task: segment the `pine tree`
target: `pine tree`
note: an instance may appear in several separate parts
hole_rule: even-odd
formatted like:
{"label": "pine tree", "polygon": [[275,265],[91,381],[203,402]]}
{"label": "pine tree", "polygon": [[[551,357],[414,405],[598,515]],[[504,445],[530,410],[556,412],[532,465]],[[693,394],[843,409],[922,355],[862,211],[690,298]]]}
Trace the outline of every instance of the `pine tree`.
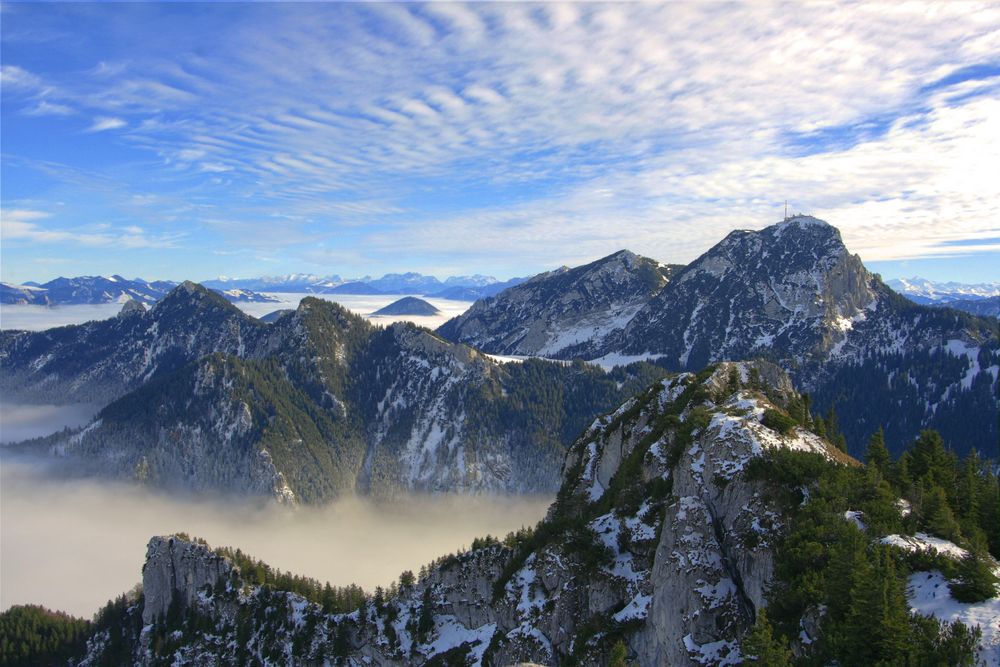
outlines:
{"label": "pine tree", "polygon": [[881,427],[869,438],[865,459],[867,464],[877,469],[884,479],[888,477],[890,459],[890,455],[885,443],[883,429]]}
{"label": "pine tree", "polygon": [[960,528],[948,502],[944,489],[937,485],[932,484],[929,488],[923,486],[924,490],[921,501],[920,514],[922,525],[931,533],[955,541],[960,535]]}
{"label": "pine tree", "polygon": [[620,640],[612,647],[609,658],[608,667],[628,667],[627,658],[627,649],[623,641]]}
{"label": "pine tree", "polygon": [[952,595],[956,600],[967,603],[978,602],[992,598],[996,596],[998,579],[993,570],[994,564],[987,554],[983,544],[977,543],[968,552],[958,564],[956,580],[951,582],[949,587]]}
{"label": "pine tree", "polygon": [[910,450],[911,454],[910,471],[913,479],[918,481],[927,479],[944,489],[954,489],[956,459],[955,455],[947,450],[939,433],[934,430],[929,429],[922,431]]}
{"label": "pine tree", "polygon": [[845,664],[871,665],[880,664],[902,664],[908,651],[909,615],[903,582],[897,572],[893,555],[888,547],[879,546],[874,549],[871,565],[857,572],[852,583],[851,600],[843,648]]}
{"label": "pine tree", "polygon": [[747,662],[764,667],[785,667],[791,665],[792,654],[783,636],[775,637],[772,627],[768,619],[766,610],[762,607],[758,610],[754,625],[750,632],[744,637],[741,646],[742,652]]}
{"label": "pine tree", "polygon": [[826,438],[839,449],[843,451],[847,451],[846,439],[840,431],[839,424],[835,408],[832,404],[826,414]]}

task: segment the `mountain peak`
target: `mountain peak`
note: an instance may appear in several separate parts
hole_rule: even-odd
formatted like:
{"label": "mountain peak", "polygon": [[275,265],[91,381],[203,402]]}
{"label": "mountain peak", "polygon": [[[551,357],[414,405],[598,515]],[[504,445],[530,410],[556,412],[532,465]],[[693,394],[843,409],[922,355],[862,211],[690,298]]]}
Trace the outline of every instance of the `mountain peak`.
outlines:
{"label": "mountain peak", "polygon": [[150,312],[160,315],[168,311],[193,307],[215,306],[238,314],[242,317],[246,317],[241,310],[228,301],[225,297],[198,283],[186,280],[175,287],[153,306]]}
{"label": "mountain peak", "polygon": [[778,228],[795,226],[800,228],[815,227],[835,229],[830,223],[810,215],[798,214],[787,218],[781,222],[777,223],[773,226]]}

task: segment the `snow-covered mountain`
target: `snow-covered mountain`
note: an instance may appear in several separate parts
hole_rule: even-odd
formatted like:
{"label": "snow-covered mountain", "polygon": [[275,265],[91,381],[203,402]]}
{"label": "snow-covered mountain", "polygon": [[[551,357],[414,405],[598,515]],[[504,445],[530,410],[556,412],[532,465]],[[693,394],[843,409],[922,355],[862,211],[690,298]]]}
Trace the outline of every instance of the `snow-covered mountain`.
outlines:
{"label": "snow-covered mountain", "polygon": [[775,361],[790,371],[798,384],[815,398],[815,407],[822,411],[835,407],[855,453],[879,426],[884,427],[890,447],[897,452],[924,428],[937,428],[961,454],[973,447],[993,452],[998,437],[996,417],[1000,343],[996,321],[957,315],[952,311],[916,305],[898,296],[865,268],[857,256],[850,254],[834,227],[812,217],[798,216],[759,231],[735,231],[676,275],[622,330],[597,343],[586,357],[657,357],[667,368],[696,370],[716,361],[761,356]]}
{"label": "snow-covered mountain", "polygon": [[491,298],[478,301],[466,312],[441,326],[437,332],[448,339],[469,344],[494,354],[527,355],[558,358],[580,356],[577,351],[592,341],[600,340],[625,327],[630,320],[667,282],[678,267],[661,265],[655,261],[624,250],[586,265],[572,269],[563,268],[536,276]]}
{"label": "snow-covered mountain", "polygon": [[963,299],[968,300],[1000,296],[1000,282],[969,284],[952,281],[943,282],[933,281],[918,277],[913,277],[906,279],[890,279],[885,281],[887,286],[917,303],[926,304]]}
{"label": "snow-covered mountain", "polygon": [[258,278],[236,279],[223,276],[212,280],[202,281],[206,287],[224,290],[237,289],[244,289],[259,292],[292,292],[315,293],[340,284],[344,281],[338,275],[322,276],[311,274],[288,274],[281,276],[266,276]]}
{"label": "snow-covered mountain", "polygon": [[[140,278],[128,279],[116,275],[112,276],[84,276],[72,278],[58,278],[44,284],[16,285],[0,283],[0,304],[69,305],[111,303],[123,303],[133,300],[148,304],[155,303],[176,287],[177,283],[169,281],[146,281]],[[230,285],[224,288],[212,287],[215,291],[231,302],[269,302],[278,300],[243,288]]]}
{"label": "snow-covered mountain", "polygon": [[44,305],[89,304],[123,302],[133,299],[147,303],[153,303],[175,287],[176,283],[165,281],[148,282],[140,278],[130,280],[117,275],[111,276],[83,276],[72,278],[61,277],[39,285],[25,285],[17,286],[4,284],[0,294],[0,303],[10,304],[29,303]]}
{"label": "snow-covered mountain", "polygon": [[[776,617],[795,609],[792,628],[782,628],[797,658],[844,655],[830,624],[868,594],[861,573],[873,571],[867,562],[826,562],[840,553],[900,558],[917,551],[907,594],[893,571],[880,580],[886,588],[873,615],[895,603],[905,629],[907,606],[945,622],[978,620],[983,625],[981,638],[970,640],[976,664],[993,664],[998,651],[1000,600],[965,605],[952,600],[940,569],[967,552],[946,540],[925,535],[884,534],[864,525],[868,517],[825,488],[816,476],[868,484],[858,464],[817,435],[791,422],[780,426],[771,417],[801,400],[780,368],[765,362],[723,364],[697,377],[688,372],[662,380],[597,420],[575,441],[565,463],[561,490],[543,523],[502,540],[480,539],[468,551],[443,557],[391,591],[339,609],[326,608],[322,593],[293,592],[260,567],[244,556],[180,536],[155,537],[149,542],[141,596],[107,608],[87,645],[86,666],[114,660],[143,666],[162,659],[176,663],[238,665],[257,661],[287,664],[447,665],[575,664],[588,667],[608,664],[615,647],[636,665],[721,666],[745,663],[743,639],[768,608]],[[785,571],[789,558],[814,559],[812,585],[790,600],[772,592],[802,573]],[[878,506],[887,525],[901,525],[909,506],[887,498]],[[880,628],[855,623],[859,642],[881,640]],[[928,641],[917,654],[930,660],[935,643]],[[839,565],[842,576],[833,581],[821,577]],[[935,622],[932,632],[947,635]],[[866,493],[850,491],[856,501]]]}
{"label": "snow-covered mountain", "polygon": [[250,302],[257,303],[280,302],[277,298],[241,288],[232,288],[230,289],[213,289],[214,292],[218,293],[229,301],[235,303]]}
{"label": "snow-covered mountain", "polygon": [[[996,419],[1000,343],[996,321],[956,315],[951,311],[916,305],[893,292],[848,251],[835,227],[810,216],[796,216],[759,231],[735,231],[692,263],[657,276],[657,264],[622,252],[590,265],[543,274],[492,299],[482,300],[438,330],[443,336],[471,344],[489,352],[593,360],[605,365],[650,358],[670,369],[696,371],[713,362],[761,357],[778,362],[812,395],[820,412],[835,407],[855,452],[880,425],[896,453],[924,428],[938,428],[960,453],[971,447],[994,452],[998,435]],[[632,267],[644,267],[653,280],[644,281]]]}
{"label": "snow-covered mountain", "polygon": [[236,279],[223,277],[203,282],[207,287],[225,290],[237,288],[260,292],[327,293],[371,295],[376,294],[398,294],[419,295],[462,300],[471,300],[493,295],[524,280],[520,277],[501,282],[494,277],[478,274],[467,276],[454,276],[446,278],[443,282],[434,277],[414,272],[386,274],[379,278],[368,276],[356,278],[343,278],[339,275],[323,276],[311,274],[294,274],[258,278]]}
{"label": "snow-covered mountain", "polygon": [[464,345],[451,343],[413,325],[398,323],[383,329],[331,302],[306,297],[295,311],[266,324],[247,315],[202,286],[186,282],[146,312],[136,306],[113,320],[40,332],[2,332],[0,343],[6,397],[58,400],[113,400],[87,427],[32,443],[32,448],[99,468],[102,473],[141,480],[154,485],[203,491],[252,493],[288,501],[319,502],[348,492],[389,495],[405,490],[526,493],[554,491],[566,446],[591,419],[663,373],[649,365],[607,373],[591,366],[537,361],[503,365]]}
{"label": "snow-covered mountain", "polygon": [[0,283],[0,304],[33,305],[49,305],[50,303],[47,291],[43,288],[30,285],[15,285],[7,283]]}

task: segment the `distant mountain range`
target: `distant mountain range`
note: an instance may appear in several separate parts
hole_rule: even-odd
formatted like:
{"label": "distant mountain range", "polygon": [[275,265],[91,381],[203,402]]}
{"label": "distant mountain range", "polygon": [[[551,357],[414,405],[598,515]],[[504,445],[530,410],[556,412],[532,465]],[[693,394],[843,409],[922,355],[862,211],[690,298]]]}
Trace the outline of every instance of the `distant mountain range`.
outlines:
{"label": "distant mountain range", "polygon": [[337,275],[325,276],[302,274],[244,279],[221,278],[205,281],[204,285],[213,288],[227,288],[238,287],[260,292],[285,292],[318,294],[387,295],[402,294],[470,301],[495,295],[507,288],[524,282],[527,278],[515,278],[505,281],[498,281],[495,277],[479,275],[447,277],[442,283],[438,278],[414,272],[386,274],[380,278],[365,277],[344,279]]}
{"label": "distant mountain range", "polygon": [[[0,284],[0,304],[24,304],[49,306],[112,303],[123,303],[132,300],[147,304],[155,303],[178,285],[170,281],[146,281],[140,278],[128,279],[118,275],[108,276],[84,276],[73,278],[58,278],[43,284],[31,283],[20,285]],[[247,289],[228,287],[213,290],[232,302],[278,302],[275,298],[260,294]]]}
{"label": "distant mountain range", "polygon": [[[377,279],[369,277],[345,280],[336,275],[324,277],[310,274],[291,274],[283,276],[242,279],[219,278],[201,283],[233,302],[274,302],[279,301],[260,292],[358,295],[413,294],[445,299],[470,301],[494,295],[526,279],[516,278],[501,282],[492,277],[479,275],[449,277],[443,282],[434,277],[411,273],[387,274]],[[147,281],[141,278],[127,279],[118,275],[108,276],[81,276],[73,278],[58,278],[43,284],[29,282],[22,285],[0,283],[0,304],[71,305],[123,302],[132,299],[148,304],[156,302],[179,283],[169,281]]]}
{"label": "distant mountain range", "polygon": [[906,279],[890,279],[885,281],[886,285],[915,302],[922,304],[932,304],[960,300],[976,300],[984,298],[1000,296],[1000,282],[970,284],[955,282],[937,282],[918,277],[914,277]]}

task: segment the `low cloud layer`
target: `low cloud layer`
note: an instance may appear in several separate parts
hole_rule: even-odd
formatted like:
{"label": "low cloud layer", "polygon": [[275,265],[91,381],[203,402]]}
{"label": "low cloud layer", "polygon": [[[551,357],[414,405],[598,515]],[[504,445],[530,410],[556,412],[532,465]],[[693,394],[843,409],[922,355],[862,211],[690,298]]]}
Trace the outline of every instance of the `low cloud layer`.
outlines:
{"label": "low cloud layer", "polygon": [[214,546],[228,545],[240,548],[278,568],[341,585],[356,583],[369,590],[392,581],[405,569],[416,570],[422,565],[487,533],[500,535],[524,525],[534,525],[543,515],[550,499],[526,498],[411,497],[388,505],[349,498],[321,508],[287,509],[242,502],[171,497],[126,484],[104,480],[52,479],[38,462],[5,459],[0,468],[0,610],[20,603],[36,603],[88,617],[109,599],[138,583],[149,537],[181,531],[207,539]]}
{"label": "low cloud layer", "polygon": [[0,443],[11,443],[48,435],[64,428],[80,426],[88,422],[100,409],[99,405],[85,404],[59,405],[43,404],[30,405],[0,402]]}
{"label": "low cloud layer", "polygon": [[[0,329],[6,330],[15,329],[38,331],[61,326],[111,318],[121,311],[122,303],[113,303],[49,306],[14,304],[4,304],[0,310]],[[296,308],[303,297],[311,296],[338,303],[360,315],[368,317],[375,311],[399,299],[403,295],[313,295],[302,293],[273,293],[279,302],[243,302],[234,304],[245,312],[258,318],[278,310]],[[387,325],[395,321],[406,320],[431,329],[436,328],[449,319],[465,312],[472,303],[465,301],[421,297],[441,311],[441,316],[378,316],[369,318],[376,324]]]}

